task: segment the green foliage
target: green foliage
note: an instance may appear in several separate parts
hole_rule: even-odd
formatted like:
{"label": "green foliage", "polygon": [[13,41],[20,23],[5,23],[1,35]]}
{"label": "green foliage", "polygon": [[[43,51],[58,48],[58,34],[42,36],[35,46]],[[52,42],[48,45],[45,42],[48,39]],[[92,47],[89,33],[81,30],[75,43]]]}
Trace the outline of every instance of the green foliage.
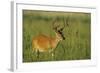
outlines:
{"label": "green foliage", "polygon": [[[35,11],[27,10],[23,10],[23,62],[30,62],[47,61],[52,61],[69,60],[75,60],[90,59],[91,57],[91,33],[90,29],[91,16],[89,13],[83,13],[61,12],[56,12],[40,11]],[[59,43],[57,47],[53,52],[54,52],[54,58],[52,58],[51,53],[46,52],[42,53],[40,53],[39,58],[38,60],[36,54],[36,53],[32,51],[32,38],[39,34],[43,34],[53,37],[55,36],[54,30],[53,32],[52,27],[52,21],[56,18],[58,19],[61,26],[64,24],[63,18],[64,19],[68,19],[68,25],[66,25],[66,26],[63,32],[64,32],[64,37],[65,35],[66,39],[60,42]]]}

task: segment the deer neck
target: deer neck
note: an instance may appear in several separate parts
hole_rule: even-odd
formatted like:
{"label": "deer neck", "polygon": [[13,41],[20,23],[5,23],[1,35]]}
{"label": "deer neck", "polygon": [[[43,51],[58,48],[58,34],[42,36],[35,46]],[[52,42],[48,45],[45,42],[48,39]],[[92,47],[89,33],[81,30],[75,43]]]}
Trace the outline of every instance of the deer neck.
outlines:
{"label": "deer neck", "polygon": [[57,43],[62,40],[60,34],[56,33],[56,37],[55,40]]}
{"label": "deer neck", "polygon": [[51,41],[52,48],[56,48],[58,43],[59,43],[60,39],[60,36],[56,33],[55,32],[56,35],[53,39],[53,41]]}

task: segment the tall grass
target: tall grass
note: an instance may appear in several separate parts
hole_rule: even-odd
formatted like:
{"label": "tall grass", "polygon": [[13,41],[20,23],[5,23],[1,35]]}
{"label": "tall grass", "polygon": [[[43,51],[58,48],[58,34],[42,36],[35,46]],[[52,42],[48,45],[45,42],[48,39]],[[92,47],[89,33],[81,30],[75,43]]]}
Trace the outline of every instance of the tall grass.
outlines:
{"label": "tall grass", "polygon": [[[68,60],[78,60],[91,59],[91,30],[90,32],[91,28],[90,28],[91,26],[90,24],[91,20],[91,15],[88,13],[83,13],[67,12],[56,12],[50,11],[52,12],[46,11],[39,11],[23,10],[23,62],[30,62],[47,61],[51,61]],[[66,38],[66,39],[60,42],[59,43],[55,50],[54,49],[55,56],[54,54],[54,59],[50,59],[52,58],[51,54],[47,52],[41,53],[40,54],[39,60],[38,58],[37,60],[36,54],[32,52],[32,38],[38,35],[39,34],[43,34],[53,37],[55,36],[54,30],[53,32],[52,27],[52,22],[54,18],[58,18],[59,20],[60,25],[62,26],[64,23],[62,19],[68,19],[68,24],[65,28],[64,31],[64,35]]]}

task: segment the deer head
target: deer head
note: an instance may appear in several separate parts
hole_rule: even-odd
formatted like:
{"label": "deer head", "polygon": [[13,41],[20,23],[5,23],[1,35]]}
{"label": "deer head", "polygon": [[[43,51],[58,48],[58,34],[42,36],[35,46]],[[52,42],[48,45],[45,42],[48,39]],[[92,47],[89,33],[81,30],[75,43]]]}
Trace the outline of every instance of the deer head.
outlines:
{"label": "deer head", "polygon": [[67,21],[69,20],[65,20],[63,17],[63,25],[61,25],[58,23],[58,19],[56,18],[53,23],[53,28],[58,35],[64,40],[65,40],[65,39],[63,31],[64,29],[67,24]]}

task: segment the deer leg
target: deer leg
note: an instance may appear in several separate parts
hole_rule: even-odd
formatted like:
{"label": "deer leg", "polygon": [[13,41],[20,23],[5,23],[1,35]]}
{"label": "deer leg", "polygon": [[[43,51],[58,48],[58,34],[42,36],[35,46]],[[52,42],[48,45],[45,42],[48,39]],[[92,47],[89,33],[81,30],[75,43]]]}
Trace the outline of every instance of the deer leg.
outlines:
{"label": "deer leg", "polygon": [[39,61],[39,56],[40,52],[38,50],[37,53],[37,57]]}
{"label": "deer leg", "polygon": [[33,62],[34,58],[33,60],[34,55],[34,51],[32,51],[31,59]]}
{"label": "deer leg", "polygon": [[52,54],[52,57],[54,57],[54,53],[52,52],[51,56]]}
{"label": "deer leg", "polygon": [[39,59],[39,52],[40,51],[36,50],[36,57],[38,61]]}
{"label": "deer leg", "polygon": [[54,53],[53,49],[51,53],[52,59],[53,61],[54,59]]}

